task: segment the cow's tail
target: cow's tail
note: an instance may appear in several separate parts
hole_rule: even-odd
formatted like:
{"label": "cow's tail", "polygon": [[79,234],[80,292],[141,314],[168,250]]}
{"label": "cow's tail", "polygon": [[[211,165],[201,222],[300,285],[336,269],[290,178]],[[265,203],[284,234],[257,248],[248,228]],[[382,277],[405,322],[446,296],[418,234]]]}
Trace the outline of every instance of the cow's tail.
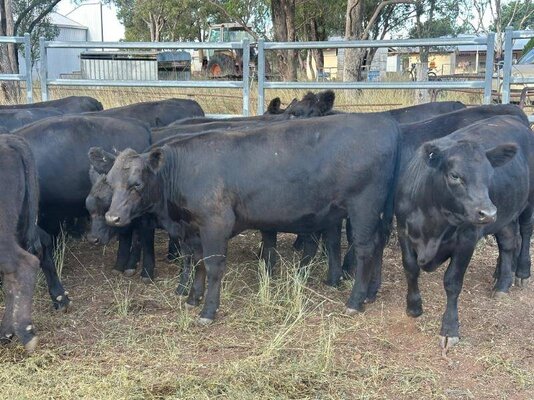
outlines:
{"label": "cow's tail", "polygon": [[19,226],[21,226],[25,243],[20,243],[28,252],[40,256],[42,251],[37,224],[38,219],[39,201],[39,185],[38,178],[34,156],[27,142],[21,137],[13,135],[9,146],[16,150],[20,157],[24,168],[24,180],[25,192],[22,213],[24,219],[19,221]]}
{"label": "cow's tail", "polygon": [[390,178],[388,186],[388,191],[385,204],[382,215],[380,227],[380,237],[382,245],[387,244],[391,235],[393,224],[393,220],[395,208],[395,199],[397,184],[399,178],[402,142],[400,132],[398,133],[396,151],[394,157],[394,167],[392,176]]}

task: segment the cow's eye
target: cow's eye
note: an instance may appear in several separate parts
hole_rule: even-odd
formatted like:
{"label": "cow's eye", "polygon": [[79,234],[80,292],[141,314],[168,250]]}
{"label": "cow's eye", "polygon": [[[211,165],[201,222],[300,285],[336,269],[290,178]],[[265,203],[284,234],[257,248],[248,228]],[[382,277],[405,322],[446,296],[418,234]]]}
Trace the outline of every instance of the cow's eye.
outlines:
{"label": "cow's eye", "polygon": [[461,180],[461,179],[458,175],[454,173],[450,173],[449,175],[449,179],[450,177],[451,181],[456,182],[460,182]]}
{"label": "cow's eye", "polygon": [[143,184],[141,182],[137,182],[132,185],[132,188],[139,191],[140,190],[143,188]]}

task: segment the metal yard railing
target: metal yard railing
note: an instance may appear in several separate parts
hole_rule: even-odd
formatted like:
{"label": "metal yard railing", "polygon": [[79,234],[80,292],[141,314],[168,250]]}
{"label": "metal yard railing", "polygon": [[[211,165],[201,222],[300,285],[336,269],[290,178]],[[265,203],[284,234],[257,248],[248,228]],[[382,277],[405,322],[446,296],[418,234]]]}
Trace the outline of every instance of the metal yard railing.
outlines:
{"label": "metal yard railing", "polygon": [[511,94],[511,84],[534,84],[534,77],[512,76],[513,64],[513,42],[517,39],[525,39],[534,37],[534,31],[514,31],[512,27],[507,27],[505,31],[504,46],[504,53],[502,87],[502,103],[506,104],[510,102]]}
{"label": "metal yard railing", "polygon": [[27,103],[33,103],[32,78],[31,47],[30,40],[30,36],[27,32],[23,37],[5,36],[0,36],[0,44],[24,44],[24,52],[25,74],[0,74],[0,81],[25,81],[26,85],[26,99]]}
{"label": "metal yard railing", "polygon": [[[128,87],[157,87],[190,88],[224,88],[241,89],[243,96],[243,115],[248,116],[250,112],[249,106],[250,102],[249,70],[250,56],[250,44],[248,39],[238,42],[207,43],[203,42],[161,42],[157,43],[153,42],[76,42],[46,41],[41,37],[40,41],[41,65],[41,92],[43,101],[48,100],[48,90],[50,86],[87,86]],[[55,48],[84,49],[157,49],[161,50],[208,49],[241,49],[243,53],[243,72],[241,81],[203,80],[172,81],[168,80],[101,80],[79,79],[48,79],[47,66],[47,50]]]}
{"label": "metal yard railing", "polygon": [[[258,104],[257,113],[261,115],[264,111],[266,89],[399,89],[480,89],[484,91],[483,100],[484,104],[491,104],[491,89],[494,60],[494,48],[495,34],[491,33],[484,37],[466,38],[387,40],[370,40],[309,42],[266,42],[260,39],[258,43]],[[398,47],[461,46],[459,45],[470,45],[487,46],[485,80],[445,81],[419,81],[377,82],[268,82],[265,75],[265,51],[272,50],[319,49],[361,48]]]}

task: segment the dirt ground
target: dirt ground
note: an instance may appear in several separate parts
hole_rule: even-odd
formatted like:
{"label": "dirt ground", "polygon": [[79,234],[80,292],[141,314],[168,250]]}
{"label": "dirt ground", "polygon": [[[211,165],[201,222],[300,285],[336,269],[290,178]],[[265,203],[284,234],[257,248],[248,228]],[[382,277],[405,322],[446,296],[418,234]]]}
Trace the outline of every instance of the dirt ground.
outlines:
{"label": "dirt ground", "polygon": [[116,246],[94,247],[83,241],[67,240],[62,277],[74,305],[67,315],[52,311],[42,276],[35,297],[34,321],[40,337],[40,346],[34,355],[27,357],[18,343],[0,349],[0,399],[71,399],[75,398],[144,399],[158,398],[199,399],[227,398],[312,399],[534,399],[534,290],[513,288],[507,299],[495,300],[489,297],[497,250],[492,238],[480,244],[468,271],[460,300],[461,342],[451,351],[449,363],[440,357],[438,334],[445,298],[442,285],[443,267],[436,272],[422,275],[421,284],[425,313],[416,320],[405,315],[405,283],[398,246],[393,238],[386,252],[383,285],[377,302],[368,306],[364,314],[349,318],[343,312],[350,285],[347,281],[341,289],[326,288],[322,283],[326,268],[324,257],[318,257],[305,284],[294,272],[297,258],[291,247],[294,235],[279,235],[280,263],[275,277],[270,279],[263,274],[256,256],[260,235],[252,231],[232,239],[220,311],[215,324],[208,327],[197,326],[195,320],[198,310],[186,311],[181,298],[174,294],[178,267],[163,260],[166,247],[165,235],[157,234],[158,255],[157,278],[154,284],[144,285],[138,276],[128,278],[111,273]]}

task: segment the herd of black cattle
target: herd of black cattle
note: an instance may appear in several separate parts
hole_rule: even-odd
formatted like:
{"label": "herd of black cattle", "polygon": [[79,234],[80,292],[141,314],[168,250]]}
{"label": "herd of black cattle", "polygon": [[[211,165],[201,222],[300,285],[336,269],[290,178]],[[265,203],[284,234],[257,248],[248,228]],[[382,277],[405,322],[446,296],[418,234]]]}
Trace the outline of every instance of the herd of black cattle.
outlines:
{"label": "herd of black cattle", "polygon": [[[86,239],[95,244],[107,244],[115,235],[120,240],[115,269],[130,277],[142,258],[141,278],[150,282],[154,277],[154,229],[161,228],[169,233],[169,258],[180,253],[183,263],[177,294],[188,296],[186,304],[194,307],[204,300],[199,323],[212,323],[220,302],[221,281],[225,270],[228,239],[247,229],[260,229],[263,241],[261,255],[270,273],[276,263],[276,232],[298,233],[295,247],[302,249],[301,267],[308,265],[322,238],[328,257],[327,285],[337,285],[343,277],[355,279],[346,310],[350,314],[364,309],[364,303],[374,302],[381,284],[382,256],[395,216],[408,288],[407,311],[412,317],[422,315],[422,301],[418,286],[419,270],[431,271],[450,259],[444,278],[447,301],[440,332],[441,346],[445,351],[459,340],[459,325],[457,303],[466,270],[478,240],[485,235],[495,235],[499,250],[493,291],[497,297],[508,292],[512,285],[526,286],[530,276],[530,243],[534,197],[534,137],[525,114],[514,105],[492,105],[467,108],[459,102],[439,102],[376,113],[344,113],[333,110],[334,92],[328,91],[317,94],[310,93],[281,110],[279,98],[272,101],[266,115],[218,120],[206,118],[200,106],[192,100],[173,99],[104,110],[99,102],[89,97],[72,97],[30,105],[0,107],[0,230],[0,267],[5,294],[5,311],[0,327],[0,341],[7,342],[17,336],[30,352],[38,343],[31,320],[32,299],[38,265],[43,269],[55,309],[67,309],[70,300],[57,275],[52,255],[54,243],[62,225],[77,226],[89,215],[92,223]],[[343,219],[350,246],[342,263],[340,246]]]}

